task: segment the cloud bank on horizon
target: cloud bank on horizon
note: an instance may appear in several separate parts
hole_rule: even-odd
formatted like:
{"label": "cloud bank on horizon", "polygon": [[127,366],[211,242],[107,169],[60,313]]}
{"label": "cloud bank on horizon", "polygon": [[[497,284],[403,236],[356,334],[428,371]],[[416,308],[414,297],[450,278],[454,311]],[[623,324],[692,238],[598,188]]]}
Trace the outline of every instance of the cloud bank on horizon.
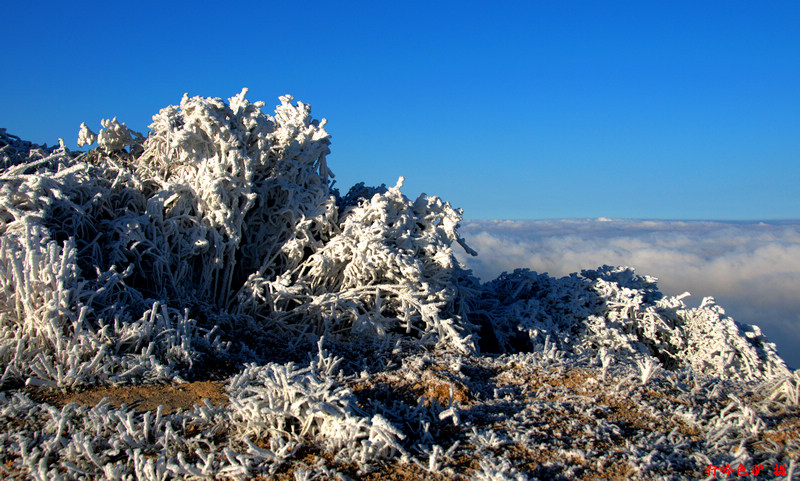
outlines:
{"label": "cloud bank on horizon", "polygon": [[636,220],[600,219],[578,220],[491,221],[482,220],[464,221],[461,231],[470,246],[480,253],[474,259],[459,250],[456,257],[484,281],[492,279],[501,273],[523,267],[557,277],[604,265],[624,265],[634,268],[637,273],[657,277],[660,290],[670,296],[689,291],[693,295],[683,301],[692,306],[698,304],[703,297],[712,296],[736,321],[758,325],[777,346],[780,353],[792,368],[800,367],[800,353],[797,349],[800,339],[800,221],[742,222]]}

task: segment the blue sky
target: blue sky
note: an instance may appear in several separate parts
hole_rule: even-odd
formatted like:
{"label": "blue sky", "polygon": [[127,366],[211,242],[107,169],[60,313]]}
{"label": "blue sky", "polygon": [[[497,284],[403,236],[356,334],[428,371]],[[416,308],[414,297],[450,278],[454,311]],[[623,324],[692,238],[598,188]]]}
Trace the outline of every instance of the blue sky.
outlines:
{"label": "blue sky", "polygon": [[412,198],[421,192],[437,195],[464,209],[466,219],[527,218],[780,219],[800,217],[800,3],[787,1],[464,2],[302,2],[105,2],[15,2],[4,6],[0,29],[5,58],[0,71],[0,126],[25,139],[52,144],[61,136],[74,148],[81,121],[97,131],[100,119],[115,116],[136,130],[145,131],[152,115],[165,106],[178,103],[183,94],[229,98],[248,86],[250,101],[264,100],[270,109],[284,93],[311,105],[314,116],[327,118],[333,143],[330,164],[343,191],[358,181],[393,185],[401,174],[407,178],[404,192]]}

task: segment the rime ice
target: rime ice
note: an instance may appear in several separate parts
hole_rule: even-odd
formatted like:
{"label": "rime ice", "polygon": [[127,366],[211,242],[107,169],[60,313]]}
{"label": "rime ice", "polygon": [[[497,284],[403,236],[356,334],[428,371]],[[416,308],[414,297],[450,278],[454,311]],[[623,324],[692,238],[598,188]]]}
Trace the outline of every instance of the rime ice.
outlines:
{"label": "rime ice", "polygon": [[[330,184],[333,173],[326,160],[331,140],[323,121],[312,119],[309,106],[284,95],[271,116],[245,98],[246,90],[228,100],[188,96],[155,114],[147,137],[114,120],[102,120],[98,135],[82,123],[78,143],[98,146],[85,154],[32,145],[0,130],[0,385],[0,417],[8,429],[1,436],[0,467],[6,477],[140,479],[271,476],[291,461],[300,447],[309,444],[365,471],[396,462],[431,473],[497,480],[599,473],[604,462],[623,463],[631,476],[696,477],[705,465],[785,464],[794,439],[783,450],[755,445],[779,413],[797,412],[800,384],[757,328],[734,322],[709,298],[695,310],[658,292],[654,280],[626,268],[606,266],[559,279],[521,269],[482,285],[456,262],[453,243],[474,254],[458,232],[463,212],[435,196],[405,197],[401,177],[392,188],[357,185],[342,197]],[[221,363],[237,371],[227,379],[230,406],[197,406],[193,411],[166,415],[99,406],[54,408],[13,389],[23,385],[64,389],[110,384],[179,382]],[[620,426],[609,413],[622,407],[660,419],[672,432],[636,431],[616,454],[599,455],[591,443],[622,438]],[[535,469],[512,462],[509,449],[530,454],[546,449],[570,463],[541,461]],[[343,465],[319,464],[296,467],[295,479],[333,477]],[[477,465],[456,473],[460,458],[478,451],[482,457]],[[643,389],[659,394],[652,399],[642,396]],[[580,412],[595,416],[577,423]],[[742,399],[762,393],[758,403]]]}

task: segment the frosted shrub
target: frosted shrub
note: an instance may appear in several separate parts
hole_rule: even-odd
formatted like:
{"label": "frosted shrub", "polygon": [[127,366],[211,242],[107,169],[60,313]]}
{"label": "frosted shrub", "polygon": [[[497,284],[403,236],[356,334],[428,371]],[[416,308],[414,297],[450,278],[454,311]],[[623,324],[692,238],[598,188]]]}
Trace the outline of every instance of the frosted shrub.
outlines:
{"label": "frosted shrub", "polygon": [[[687,309],[680,297],[667,297],[656,290],[655,279],[636,275],[630,268],[605,266],[597,270],[587,270],[559,279],[525,270],[503,275],[485,285],[478,308],[490,313],[494,333],[504,350],[532,350],[532,345],[546,346],[553,341],[558,350],[576,356],[596,357],[599,352],[606,370],[609,363],[608,353],[614,351],[616,359],[632,366],[653,366],[655,361],[671,369],[686,365],[706,374],[747,381],[761,381],[787,375],[789,371],[784,362],[776,353],[774,344],[768,342],[757,327],[739,324],[729,317],[708,297],[699,308]],[[642,368],[642,380],[649,379],[652,369]]]}
{"label": "frosted shrub", "polygon": [[[61,140],[58,147],[50,147],[37,145],[21,139],[15,135],[9,134],[5,128],[0,128],[0,170],[8,171],[24,171],[38,166],[56,163],[60,160],[64,160],[64,153],[68,153]],[[11,169],[11,167],[22,165],[22,169]]]}
{"label": "frosted shrub", "polygon": [[221,100],[184,96],[179,107],[173,106],[161,110],[150,127],[153,131],[144,144],[144,154],[136,160],[138,167],[172,193],[164,202],[164,214],[167,221],[174,219],[181,234],[174,247],[177,255],[169,264],[177,266],[186,261],[202,272],[185,272],[179,283],[194,283],[203,297],[221,306],[229,306],[247,276],[253,274],[270,279],[297,265],[306,254],[305,249],[317,249],[335,229],[336,214],[334,197],[330,194],[327,179],[331,174],[325,161],[329,142],[323,123],[311,119],[308,107],[301,103],[292,107],[290,96],[282,97],[274,118],[263,114],[260,109],[264,104],[260,102],[253,104],[244,99],[246,89],[227,104]]}
{"label": "frosted shrub", "polygon": [[271,446],[296,445],[304,440],[310,440],[329,450],[336,451],[346,458],[364,463],[370,460],[405,451],[398,442],[405,436],[379,415],[375,415],[371,419],[358,416],[351,404],[352,397],[349,391],[323,372],[316,371],[313,364],[301,369],[290,363],[281,365],[250,366],[231,380],[230,391],[232,407],[232,419],[239,428],[239,435],[246,439],[266,440]]}
{"label": "frosted shrub", "polygon": [[[315,319],[314,332],[319,335],[330,333],[363,336],[387,336],[390,332],[402,333],[419,339],[422,344],[438,344],[463,352],[474,350],[469,337],[469,326],[460,315],[463,308],[456,276],[463,271],[456,265],[451,246],[452,241],[463,242],[455,230],[461,218],[460,212],[435,197],[420,196],[414,203],[400,193],[402,177],[395,186],[344,211],[340,225],[341,232],[297,267],[275,280],[265,283],[266,298],[279,313],[272,316],[277,320],[303,326]],[[292,304],[300,304],[293,310],[287,308]]]}
{"label": "frosted shrub", "polygon": [[143,138],[142,134],[131,130],[123,123],[119,123],[115,116],[112,120],[105,119],[101,120],[102,129],[99,134],[96,134],[87,127],[85,123],[81,124],[77,143],[79,147],[97,142],[98,146],[106,152],[110,153],[121,150],[128,146],[138,145],[142,142]]}
{"label": "frosted shrub", "polygon": [[[333,479],[343,464],[356,463],[360,473],[397,461],[433,473],[457,476],[454,465],[479,453],[482,458],[464,473],[474,479],[497,480],[611,474],[624,476],[694,478],[700,463],[781,463],[798,444],[788,436],[786,446],[752,441],[771,434],[777,417],[798,407],[800,384],[757,327],[736,323],[709,297],[696,309],[658,291],[655,280],[625,267],[604,266],[558,279],[521,268],[482,285],[454,260],[453,243],[474,254],[457,232],[463,213],[437,197],[421,195],[413,200],[402,194],[403,177],[393,187],[356,185],[343,197],[333,188],[326,159],[331,141],[324,122],[311,118],[309,106],[284,95],[272,116],[245,99],[246,89],[228,100],[188,96],[155,114],[147,137],[105,118],[97,135],[82,123],[78,143],[98,147],[84,154],[32,144],[0,131],[0,386],[54,386],[66,390],[92,385],[176,382],[222,362],[240,371],[227,379],[229,406],[205,404],[169,415],[111,408],[107,401],[91,408],[69,404],[60,410],[8,389],[0,393],[0,471],[4,477],[24,479],[245,479],[273,475],[290,462],[296,479]],[[302,445],[336,454],[308,464],[296,457]],[[645,423],[644,430],[607,414],[621,409]],[[621,471],[603,472],[606,461],[617,463]],[[596,453],[597,445],[616,446],[606,454]],[[306,363],[297,362],[315,349],[318,353]],[[526,463],[547,453],[555,459]],[[329,348],[346,358],[322,350],[322,337]]]}
{"label": "frosted shrub", "polygon": [[[330,140],[323,121],[312,120],[308,106],[283,96],[272,117],[261,112],[262,102],[248,103],[243,92],[228,100],[184,96],[180,105],[164,108],[153,119],[147,139],[115,119],[102,121],[99,135],[82,124],[79,135],[80,144],[98,143],[98,148],[78,157],[62,148],[44,160],[7,160],[0,187],[0,225],[6,312],[2,319],[5,380],[25,379],[34,367],[41,382],[93,383],[119,377],[118,369],[137,376],[151,371],[121,367],[128,355],[143,356],[147,364],[189,368],[206,353],[220,355],[228,348],[211,333],[232,339],[237,328],[252,333],[253,348],[269,337],[284,336],[300,341],[326,335],[340,339],[409,336],[419,345],[434,345],[469,353],[473,348],[460,279],[467,276],[456,264],[450,245],[455,241],[465,245],[456,230],[462,213],[437,198],[422,196],[413,202],[400,193],[401,183],[366,200],[353,193],[341,216],[326,160]],[[114,365],[103,356],[119,359],[119,368],[100,367]],[[156,370],[160,376],[178,373],[170,368]],[[174,322],[167,337],[158,330]]]}
{"label": "frosted shrub", "polygon": [[768,380],[762,384],[762,390],[768,393],[768,399],[786,404],[795,408],[800,407],[800,370],[796,370],[790,375]]}
{"label": "frosted shrub", "polygon": [[[343,199],[328,185],[333,174],[326,163],[330,140],[323,121],[314,120],[307,105],[282,96],[273,116],[262,113],[263,102],[247,102],[244,91],[228,100],[184,96],[179,105],[166,107],[154,116],[146,139],[115,119],[102,121],[99,135],[83,124],[78,137],[82,144],[98,142],[98,148],[78,157],[63,147],[45,150],[3,133],[4,171],[0,180],[1,283],[6,294],[2,317],[4,381],[25,380],[29,374],[46,383],[92,383],[145,371],[122,367],[128,354],[171,369],[156,369],[156,379],[192,365],[207,355],[223,355],[234,332],[247,332],[251,348],[236,347],[246,353],[277,336],[308,347],[323,334],[338,342],[356,339],[411,339],[416,346],[433,346],[461,353],[475,352],[478,337],[485,348],[542,351],[555,363],[565,354],[594,356],[601,348],[633,363],[651,355],[668,369],[687,363],[704,372],[760,381],[789,372],[757,330],[736,324],[710,303],[689,311],[678,298],[664,298],[650,278],[634,275],[629,269],[605,267],[558,280],[520,269],[481,286],[454,261],[453,242],[474,254],[457,232],[462,213],[436,197],[423,195],[412,201],[401,193],[403,178],[392,188],[369,188],[359,183]],[[174,318],[182,330],[161,338],[151,322]]]}

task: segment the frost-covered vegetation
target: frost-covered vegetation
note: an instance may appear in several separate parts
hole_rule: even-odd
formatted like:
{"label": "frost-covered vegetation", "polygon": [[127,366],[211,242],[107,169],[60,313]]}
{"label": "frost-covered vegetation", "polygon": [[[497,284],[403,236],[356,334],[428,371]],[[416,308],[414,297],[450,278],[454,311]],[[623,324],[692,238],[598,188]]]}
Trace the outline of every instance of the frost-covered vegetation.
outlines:
{"label": "frost-covered vegetation", "polygon": [[[691,310],[679,298],[661,295],[653,279],[626,268],[605,266],[560,279],[520,269],[482,285],[454,259],[454,244],[475,255],[458,233],[462,212],[435,196],[405,197],[402,177],[394,187],[357,185],[341,196],[325,159],[331,142],[323,121],[312,120],[309,107],[285,95],[272,116],[262,112],[263,102],[249,103],[244,92],[228,100],[187,96],[156,114],[146,137],[114,119],[102,121],[99,135],[82,123],[78,144],[98,146],[86,153],[35,146],[0,130],[0,354],[2,418],[8,428],[0,438],[0,468],[7,476],[46,479],[150,479],[276,476],[290,472],[294,479],[319,479],[401,465],[430,475],[460,475],[483,479],[592,475],[610,463],[621,467],[622,476],[697,477],[707,463],[785,463],[799,452],[797,437],[769,445],[763,438],[784,416],[798,414],[798,381],[757,327],[735,323],[710,298]],[[191,412],[142,414],[108,405],[55,407],[31,400],[32,388],[68,391],[96,386],[183,382],[212,375],[226,379],[229,405],[199,405]],[[607,412],[647,413],[671,431],[621,432],[621,421]],[[573,441],[547,437],[546,418],[580,411],[558,429]],[[296,461],[303,449],[319,453],[317,464]],[[480,462],[466,463],[469,452],[480,454]]]}

